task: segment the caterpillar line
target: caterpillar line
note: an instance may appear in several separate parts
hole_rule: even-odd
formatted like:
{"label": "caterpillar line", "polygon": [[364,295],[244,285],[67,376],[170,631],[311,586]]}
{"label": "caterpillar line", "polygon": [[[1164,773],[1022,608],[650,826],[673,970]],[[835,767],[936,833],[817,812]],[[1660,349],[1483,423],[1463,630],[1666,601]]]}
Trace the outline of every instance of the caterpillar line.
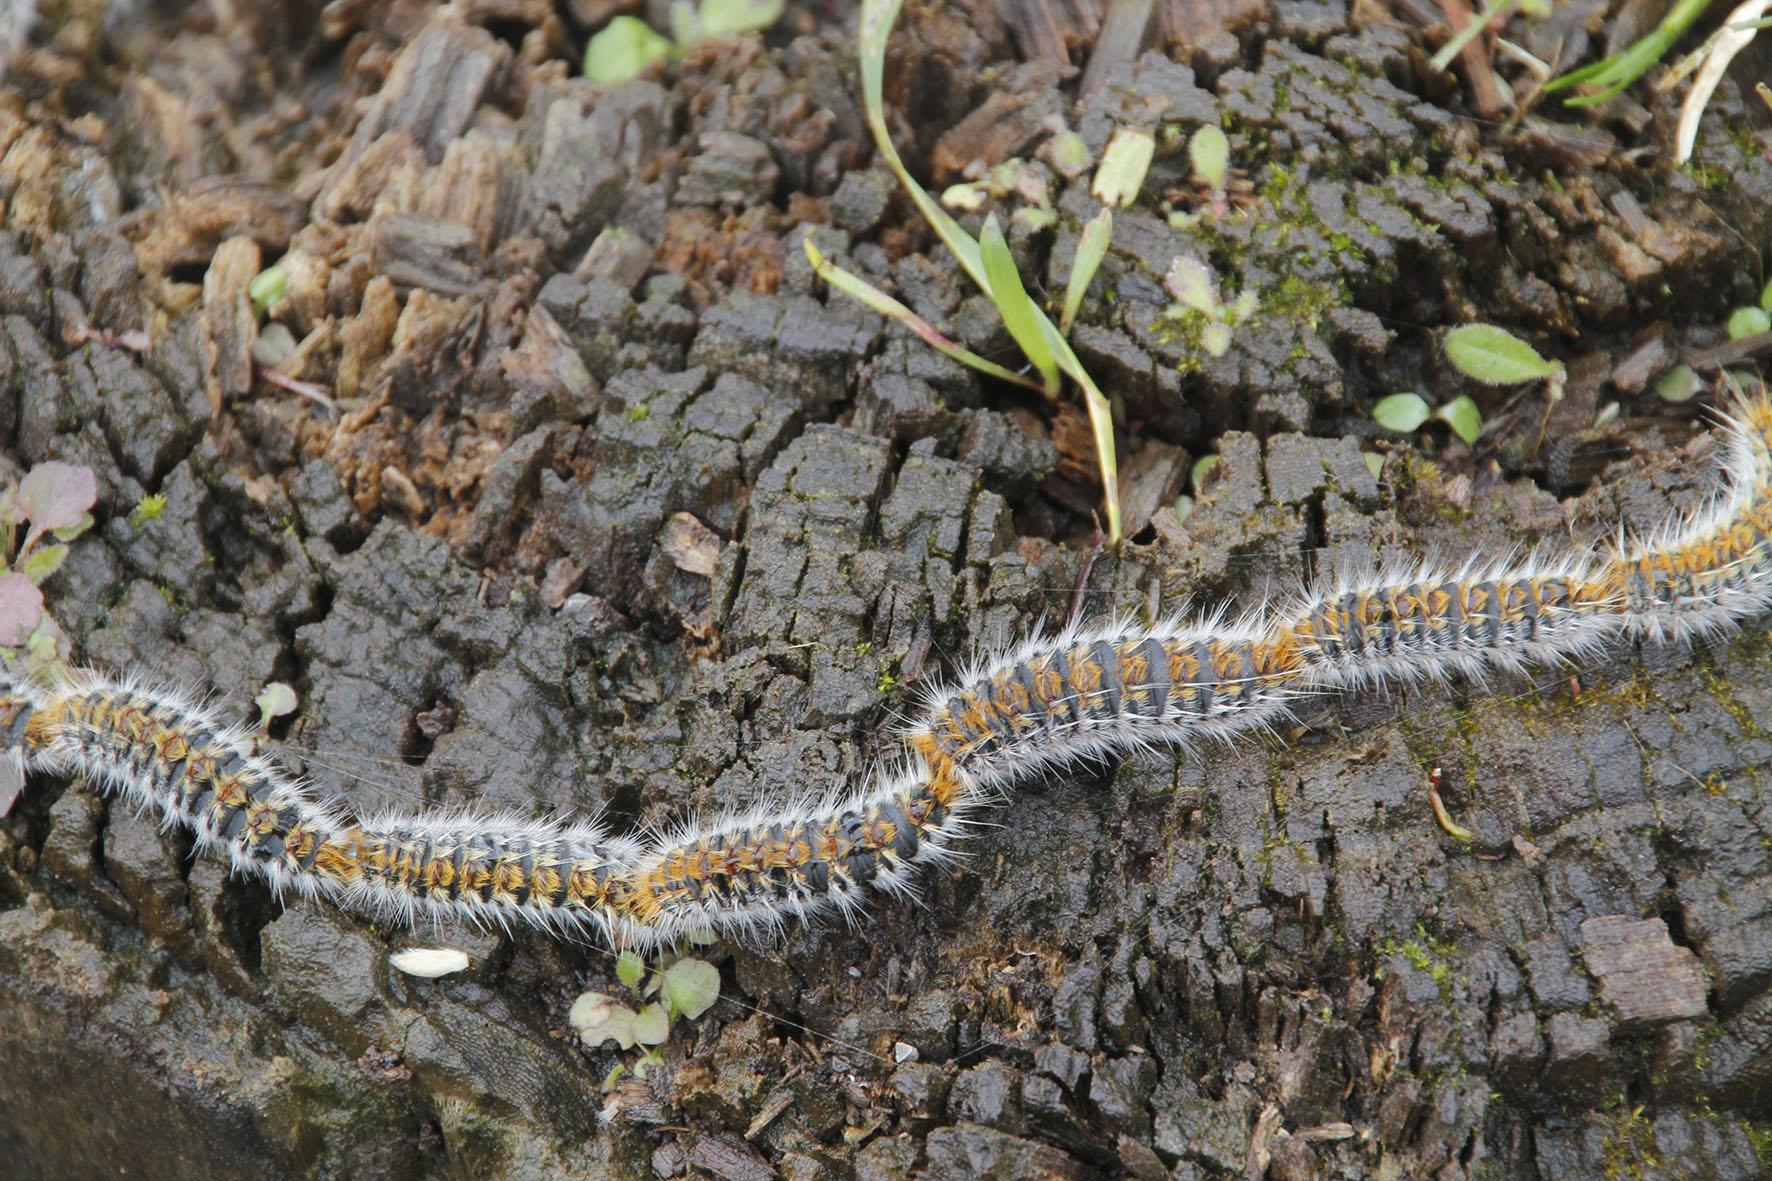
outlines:
{"label": "caterpillar line", "polygon": [[1183,746],[1273,729],[1301,704],[1327,694],[1574,659],[1608,644],[1633,640],[1680,642],[1735,626],[1772,605],[1772,406],[1763,398],[1735,405],[1722,422],[1722,479],[1709,505],[1609,554],[1347,574],[1285,609],[1157,624],[1107,623],[1027,642],[934,693],[904,735],[901,762],[848,794],[757,809],[657,836],[616,836],[602,826],[456,811],[351,817],[254,752],[249,735],[188,694],[127,677],[80,671],[49,687],[0,672],[0,744],[27,774],[84,776],[108,794],[151,808],[271,887],[397,920],[454,918],[602,938],[620,947],[672,944],[693,932],[764,933],[825,912],[855,913],[870,891],[913,895],[920,867],[951,857],[973,814],[1028,776],[1153,746]]}

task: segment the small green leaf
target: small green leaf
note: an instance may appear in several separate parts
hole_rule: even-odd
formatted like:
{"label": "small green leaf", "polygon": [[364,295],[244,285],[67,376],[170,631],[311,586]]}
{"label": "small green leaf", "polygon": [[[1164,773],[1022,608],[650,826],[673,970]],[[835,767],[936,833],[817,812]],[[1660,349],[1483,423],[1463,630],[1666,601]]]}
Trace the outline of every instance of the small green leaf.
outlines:
{"label": "small green leaf", "polygon": [[1657,380],[1655,387],[1656,394],[1665,401],[1672,403],[1682,403],[1696,396],[1704,387],[1704,381],[1686,364],[1679,364],[1670,369]]}
{"label": "small green leaf", "polygon": [[637,17],[620,14],[588,41],[584,60],[584,76],[592,82],[603,85],[617,85],[632,79],[657,62],[667,59],[673,51],[672,43]]}
{"label": "small green leaf", "polygon": [[71,525],[53,528],[49,531],[59,542],[71,542],[92,528],[95,522],[92,514],[89,512],[82,515],[81,519]]}
{"label": "small green leaf", "polygon": [[1726,331],[1731,340],[1739,340],[1772,330],[1772,314],[1760,307],[1743,307],[1735,310],[1728,319]]}
{"label": "small green leaf", "polygon": [[1052,351],[1045,337],[1038,311],[1024,288],[995,214],[987,218],[981,230],[979,244],[990,295],[1012,337],[1039,373],[1046,393],[1054,397],[1059,389],[1059,374]]}
{"label": "small green leaf", "polygon": [[958,183],[950,186],[941,193],[939,200],[943,206],[963,212],[972,212],[982,208],[988,198],[988,194],[984,186],[978,183]]}
{"label": "small green leaf", "polygon": [[68,555],[69,548],[65,543],[38,548],[30,553],[22,563],[21,570],[33,583],[39,586],[60,568]]}
{"label": "small green leaf", "polygon": [[1232,332],[1230,326],[1222,321],[1215,320],[1208,323],[1203,329],[1201,339],[1202,346],[1209,355],[1215,358],[1222,357],[1229,349],[1232,342]]}
{"label": "small green leaf", "polygon": [[711,38],[764,30],[774,25],[780,18],[785,8],[785,0],[703,0],[698,11],[697,22],[699,38]]}
{"label": "small green leaf", "polygon": [[1190,158],[1194,172],[1215,192],[1223,192],[1229,164],[1229,143],[1225,133],[1215,125],[1207,124],[1199,128],[1190,141],[1189,148]]}
{"label": "small green leaf", "polygon": [[1446,337],[1445,346],[1448,357],[1459,371],[1480,382],[1492,385],[1510,385],[1555,377],[1561,370],[1560,366],[1543,358],[1530,345],[1503,329],[1488,324],[1469,324],[1452,330]]}
{"label": "small green leaf", "polygon": [[719,940],[716,932],[709,928],[698,928],[688,933],[687,940],[692,946],[711,946]]}
{"label": "small green leaf", "polygon": [[59,667],[65,665],[71,649],[65,635],[50,615],[45,611],[26,643],[26,649],[30,659],[29,663],[42,668]]}
{"label": "small green leaf", "polygon": [[1105,207],[1088,222],[1080,233],[1069,277],[1059,324],[1060,334],[1068,334],[1088,287],[1105,256],[1112,234],[1112,211]]}
{"label": "small green leaf", "polygon": [[1435,417],[1448,424],[1456,435],[1467,445],[1474,444],[1483,432],[1483,421],[1481,413],[1475,402],[1469,396],[1461,395],[1435,410]]}
{"label": "small green leaf", "polygon": [[1179,302],[1188,308],[1215,317],[1221,311],[1212,272],[1202,261],[1183,254],[1173,260],[1164,280],[1165,289]]}
{"label": "small green leaf", "polygon": [[1772,280],[1769,280],[1763,289],[1759,301],[1759,305],[1764,311],[1772,312]]}
{"label": "small green leaf", "polygon": [[248,294],[260,316],[265,315],[270,307],[284,298],[288,279],[287,271],[280,263],[260,271],[249,283]]}
{"label": "small green leaf", "polygon": [[287,325],[274,321],[263,327],[254,340],[251,351],[251,356],[255,363],[266,368],[276,368],[294,354],[298,346],[293,334]]}
{"label": "small green leaf", "polygon": [[631,1049],[635,1043],[634,1032],[635,1013],[606,995],[592,992],[583,994],[576,999],[568,1013],[568,1024],[578,1033],[586,1046],[595,1049],[607,1040],[614,1040],[623,1049]]}
{"label": "small green leaf", "polygon": [[662,976],[662,995],[671,1012],[692,1020],[698,1017],[714,1004],[720,994],[721,981],[718,970],[710,963],[699,959],[683,958],[666,968]]}
{"label": "small green leaf", "polygon": [[633,1023],[633,1038],[639,1045],[654,1046],[661,1044],[667,1040],[669,1035],[670,1018],[663,1004],[654,1002],[640,1009],[635,1015]]}
{"label": "small green leaf", "polygon": [[1151,132],[1143,129],[1122,127],[1113,133],[1104,151],[1091,187],[1092,194],[1106,206],[1129,206],[1136,200],[1155,152],[1155,139]]}
{"label": "small green leaf", "polygon": [[261,728],[269,725],[272,720],[293,713],[299,705],[299,699],[294,689],[286,683],[277,681],[267,683],[259,695],[255,698],[255,703],[261,712]]}
{"label": "small green leaf", "polygon": [[1403,393],[1384,397],[1373,406],[1372,419],[1387,430],[1404,434],[1411,433],[1420,428],[1430,417],[1431,409],[1419,395],[1412,393]]}
{"label": "small green leaf", "polygon": [[600,1086],[601,1093],[608,1094],[615,1089],[621,1076],[626,1072],[626,1065],[618,1062],[606,1075]]}
{"label": "small green leaf", "polygon": [[1221,457],[1215,453],[1210,453],[1200,457],[1192,466],[1190,474],[1189,486],[1198,495],[1205,481],[1218,465]]}
{"label": "small green leaf", "polygon": [[1383,456],[1374,452],[1364,452],[1363,457],[1364,461],[1374,480],[1379,480],[1382,476],[1385,460]]}
{"label": "small green leaf", "polygon": [[1050,142],[1049,154],[1052,165],[1059,173],[1067,178],[1075,178],[1088,168],[1093,161],[1086,142],[1077,132],[1067,130],[1055,135]]}
{"label": "small green leaf", "polygon": [[616,975],[623,985],[631,989],[636,988],[644,973],[645,969],[643,959],[631,949],[622,952],[616,962]]}

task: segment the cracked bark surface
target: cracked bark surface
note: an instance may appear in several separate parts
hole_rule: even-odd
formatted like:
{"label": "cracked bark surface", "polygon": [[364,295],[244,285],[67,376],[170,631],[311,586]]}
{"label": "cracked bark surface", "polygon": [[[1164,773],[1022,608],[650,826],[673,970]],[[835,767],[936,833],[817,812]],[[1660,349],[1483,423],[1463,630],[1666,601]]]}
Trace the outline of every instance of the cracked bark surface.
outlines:
{"label": "cracked bark surface", "polygon": [[[826,787],[866,773],[920,684],[1067,615],[1258,599],[1356,554],[1495,551],[1656,522],[1706,491],[1705,436],[1608,376],[1653,315],[1696,340],[1742,292],[1738,237],[1767,242],[1766,134],[1727,93],[1717,117],[1747,131],[1706,141],[1727,188],[1701,192],[1689,177],[1579,170],[1548,186],[1528,166],[1560,149],[1542,127],[1501,149],[1413,76],[1401,35],[1316,6],[1279,6],[1266,39],[1213,77],[1149,56],[1065,116],[1094,149],[1131,110],[1180,123],[1229,115],[1239,164],[1265,158],[1262,215],[1172,230],[1159,215],[1127,210],[1077,345],[1135,423],[1126,448],[1221,456],[1191,516],[1163,506],[1130,544],[1090,561],[1073,413],[1003,397],[813,284],[790,201],[820,201],[827,250],[988,347],[989,318],[880,194],[853,104],[849,44],[833,30],[709,50],[672,80],[596,96],[549,68],[546,21],[516,49],[474,15],[376,11],[351,41],[377,65],[278,66],[341,149],[308,170],[310,127],[283,133],[293,184],[267,148],[167,134],[171,114],[226,100],[253,117],[275,109],[261,83],[212,68],[220,53],[270,54],[281,33],[144,27],[94,93],[15,92],[0,127],[0,436],[11,469],[63,458],[100,474],[102,519],[46,590],[83,659],[212,686],[243,715],[266,680],[294,684],[302,705],[279,740],[322,790],[366,808],[393,802],[599,811],[635,825]],[[579,1048],[562,1026],[577,992],[617,990],[608,954],[527,934],[442,933],[474,958],[468,974],[429,984],[388,968],[405,935],[311,904],[283,906],[81,784],[35,783],[0,829],[0,1146],[13,1175],[772,1177],[1747,1177],[1763,1175],[1772,1120],[1772,648],[1759,628],[1699,653],[1642,649],[1515,682],[1337,700],[1281,740],[1149,755],[1025,786],[918,906],[876,905],[860,928],[812,927],[767,947],[717,946],[724,999],[665,1046],[666,1067],[605,1097],[598,1086],[622,1055]],[[1484,317],[1563,333],[1570,395],[1501,423],[1481,457],[1429,437],[1368,469],[1373,391],[1449,383],[1428,336],[1399,326]],[[314,372],[347,402],[338,428],[297,395],[238,391],[238,274],[242,239],[290,262],[291,325],[338,324]],[[905,59],[940,80],[907,104],[931,147],[989,92],[975,73],[1010,50],[937,9],[907,17]],[[1161,270],[1184,250],[1272,296],[1272,318],[1211,361],[1162,318]],[[1015,245],[1061,291],[1088,182],[1051,173],[1059,229]],[[686,512],[715,536],[702,573],[673,557],[672,519]],[[80,338],[82,327],[152,330],[149,357]],[[1446,806],[1476,837],[1466,846],[1436,826],[1426,793],[1436,766]],[[143,45],[174,48],[191,69],[178,78],[145,66]],[[1627,407],[1612,428],[1588,428],[1611,399]]]}

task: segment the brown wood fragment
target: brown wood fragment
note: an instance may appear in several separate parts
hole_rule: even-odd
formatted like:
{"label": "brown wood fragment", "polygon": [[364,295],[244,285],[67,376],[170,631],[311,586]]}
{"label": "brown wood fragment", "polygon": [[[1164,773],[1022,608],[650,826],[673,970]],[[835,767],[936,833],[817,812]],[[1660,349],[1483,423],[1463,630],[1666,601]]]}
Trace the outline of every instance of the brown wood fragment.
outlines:
{"label": "brown wood fragment", "polygon": [[335,388],[341,399],[356,395],[371,367],[389,352],[400,315],[400,304],[393,283],[384,276],[377,276],[368,283],[358,314],[346,321],[340,331],[341,351]]}
{"label": "brown wood fragment", "polygon": [[257,316],[248,292],[251,281],[261,270],[259,245],[249,237],[233,237],[223,242],[217,249],[205,275],[201,329],[206,388],[213,413],[219,417],[228,399],[245,396],[251,389],[253,374],[252,348],[257,334]]}
{"label": "brown wood fragment", "polygon": [[355,131],[346,159],[353,159],[384,134],[396,131],[406,133],[431,163],[440,162],[448,145],[463,135],[487,91],[511,61],[512,49],[483,29],[464,24],[461,12],[444,5],[416,38],[397,53],[387,79]]}
{"label": "brown wood fragment", "polygon": [[1110,0],[1099,34],[1088,52],[1088,60],[1079,89],[1079,96],[1086,97],[1098,90],[1115,70],[1134,61],[1144,44],[1150,29],[1155,6],[1154,0]]}
{"label": "brown wood fragment", "polygon": [[769,1181],[779,1175],[772,1167],[747,1146],[736,1145],[721,1138],[703,1136],[695,1139],[689,1153],[689,1164],[725,1181]]}
{"label": "brown wood fragment", "polygon": [[[1070,64],[1072,50],[1094,44],[1102,27],[1103,6],[1100,0],[999,0],[999,12],[1024,60],[1044,59],[1063,64]],[[1148,12],[1149,0],[1144,0]]]}
{"label": "brown wood fragment", "polygon": [[1159,508],[1174,502],[1190,469],[1189,455],[1182,448],[1148,439],[1142,448],[1128,458],[1119,471],[1119,487],[1123,526],[1127,537],[1139,533]]}
{"label": "brown wood fragment", "polygon": [[709,576],[714,574],[723,545],[720,537],[690,513],[680,512],[673,515],[666,523],[663,540],[664,552],[678,569],[690,574]]}
{"label": "brown wood fragment", "polygon": [[399,196],[418,190],[417,180],[424,170],[424,155],[405,131],[394,131],[373,141],[362,150],[336,165],[325,176],[325,182],[314,201],[314,215],[317,220],[338,222],[368,218],[378,201],[395,208],[407,207]]}
{"label": "brown wood fragment", "polygon": [[1227,32],[1235,33],[1267,18],[1271,10],[1267,0],[1165,0],[1158,12],[1161,33],[1159,48],[1198,46]]}
{"label": "brown wood fragment", "polygon": [[1646,340],[1617,362],[1610,375],[1610,382],[1622,392],[1634,394],[1642,391],[1650,381],[1664,371],[1673,363],[1674,353],[1663,332],[1657,328]]}
{"label": "brown wood fragment", "polygon": [[162,274],[182,266],[197,266],[209,261],[226,238],[249,237],[270,256],[280,255],[308,218],[303,205],[270,185],[224,177],[199,181],[189,189],[170,193],[163,207],[146,210],[131,227],[139,232],[136,248],[138,261],[145,272]]}
{"label": "brown wood fragment", "polygon": [[1602,998],[1628,1024],[1657,1024],[1704,1015],[1709,983],[1695,953],[1674,943],[1662,918],[1636,920],[1620,914],[1589,919],[1581,925],[1582,952],[1589,971],[1598,979]]}
{"label": "brown wood fragment", "polygon": [[446,295],[459,295],[482,291],[486,281],[481,277],[481,259],[473,229],[456,220],[411,214],[389,214],[377,217],[370,223],[369,242],[374,267],[397,286],[422,288]]}
{"label": "brown wood fragment", "polygon": [[[1458,56],[1472,90],[1472,103],[1480,116],[1491,120],[1500,118],[1506,111],[1507,106],[1492,66],[1492,52],[1484,36],[1479,35],[1465,46]],[[1478,18],[1467,0],[1438,0],[1449,27],[1449,38],[1456,36]]]}
{"label": "brown wood fragment", "polygon": [[1070,72],[1068,66],[1050,61],[1032,61],[1009,71],[981,106],[947,131],[937,142],[929,158],[937,180],[942,184],[963,173],[974,163],[989,168],[1022,152],[1034,139],[1047,134],[1051,117],[1058,113],[1062,100],[1058,87],[1063,77]]}
{"label": "brown wood fragment", "polygon": [[529,167],[521,148],[514,143],[502,141],[476,129],[448,146],[442,163],[427,176],[416,212],[430,217],[453,220],[468,227],[480,252],[488,253],[511,231],[520,209]]}

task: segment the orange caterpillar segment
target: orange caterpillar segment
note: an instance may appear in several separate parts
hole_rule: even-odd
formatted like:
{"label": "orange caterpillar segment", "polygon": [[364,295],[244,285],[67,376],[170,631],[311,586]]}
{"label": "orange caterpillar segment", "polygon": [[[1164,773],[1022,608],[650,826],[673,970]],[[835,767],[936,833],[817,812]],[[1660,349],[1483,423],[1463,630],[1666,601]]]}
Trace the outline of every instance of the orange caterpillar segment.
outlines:
{"label": "orange caterpillar segment", "polygon": [[1287,634],[1308,665],[1341,668],[1365,677],[1389,671],[1396,660],[1431,672],[1439,659],[1495,653],[1519,653],[1571,640],[1600,617],[1617,613],[1617,599],[1601,585],[1572,573],[1513,577],[1458,575],[1414,580],[1348,591],[1312,602]]}
{"label": "orange caterpillar segment", "polygon": [[1600,577],[1633,614],[1650,617],[1722,610],[1735,615],[1734,603],[1760,599],[1772,574],[1772,487],[1761,487],[1753,500],[1736,513],[1720,520],[1714,526],[1676,544],[1649,549],[1640,555],[1623,557],[1609,564]]}
{"label": "orange caterpillar segment", "polygon": [[619,917],[643,927],[665,916],[777,913],[810,908],[827,899],[858,899],[863,886],[904,882],[914,863],[939,849],[950,810],[924,782],[895,793],[885,793],[794,823],[773,822],[741,823],[671,843],[643,868],[622,880],[619,897],[611,904]]}
{"label": "orange caterpillar segment", "polygon": [[1252,635],[1215,636],[1203,628],[1174,628],[1127,637],[1076,635],[1007,660],[942,699],[905,738],[947,803],[964,776],[978,777],[1030,762],[1061,760],[1091,751],[1091,744],[1171,741],[1187,728],[1264,715],[1274,703],[1274,693],[1299,675],[1302,662],[1290,636],[1270,642]]}
{"label": "orange caterpillar segment", "polygon": [[305,853],[307,845],[299,802],[268,766],[248,754],[234,735],[172,703],[126,685],[78,688],[44,701],[24,723],[24,744],[74,757],[101,781],[132,784],[211,840],[230,845],[237,860],[262,865],[269,873],[292,873],[306,868],[289,849],[289,836],[298,835]]}

